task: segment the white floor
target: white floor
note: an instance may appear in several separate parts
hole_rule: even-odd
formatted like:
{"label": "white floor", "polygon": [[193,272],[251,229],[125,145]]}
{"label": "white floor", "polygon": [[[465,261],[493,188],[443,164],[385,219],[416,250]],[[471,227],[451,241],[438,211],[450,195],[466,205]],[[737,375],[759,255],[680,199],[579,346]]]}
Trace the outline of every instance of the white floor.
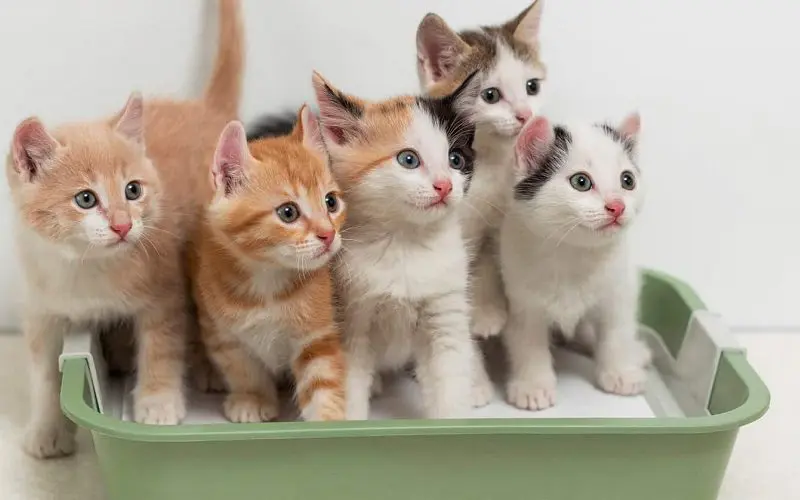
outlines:
{"label": "white floor", "polygon": [[[720,500],[781,500],[800,499],[800,462],[797,452],[800,442],[800,409],[800,392],[797,388],[800,372],[797,368],[800,357],[800,334],[753,334],[739,335],[739,340],[748,348],[751,362],[770,388],[773,397],[771,409],[762,420],[741,431],[723,486]],[[79,453],[74,457],[46,462],[38,462],[24,455],[19,448],[21,433],[28,412],[27,381],[21,338],[14,336],[0,335],[0,380],[4,386],[0,391],[0,500],[100,500],[105,498],[100,486],[100,476],[89,436],[81,432],[79,439]]]}

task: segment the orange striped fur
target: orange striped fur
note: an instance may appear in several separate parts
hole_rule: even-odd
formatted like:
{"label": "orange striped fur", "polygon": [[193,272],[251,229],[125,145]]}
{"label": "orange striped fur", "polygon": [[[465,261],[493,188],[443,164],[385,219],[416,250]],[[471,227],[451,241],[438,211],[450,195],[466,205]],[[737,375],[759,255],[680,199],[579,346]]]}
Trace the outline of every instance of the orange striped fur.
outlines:
{"label": "orange striped fur", "polygon": [[[274,378],[279,372],[290,370],[295,380],[297,403],[305,420],[339,420],[345,417],[344,362],[332,301],[332,283],[328,263],[341,245],[339,230],[345,219],[345,208],[328,167],[315,116],[304,106],[293,133],[284,137],[262,139],[247,146],[243,127],[237,122],[230,123],[220,138],[212,174],[217,192],[191,248],[190,268],[194,298],[197,304],[202,338],[210,358],[222,375],[229,390],[223,409],[227,418],[235,422],[256,422],[274,419],[279,411]],[[295,221],[283,221],[278,214],[287,203],[293,204],[299,215]],[[332,209],[327,203],[329,196],[335,197],[337,206]],[[326,251],[323,236],[332,242]]]}

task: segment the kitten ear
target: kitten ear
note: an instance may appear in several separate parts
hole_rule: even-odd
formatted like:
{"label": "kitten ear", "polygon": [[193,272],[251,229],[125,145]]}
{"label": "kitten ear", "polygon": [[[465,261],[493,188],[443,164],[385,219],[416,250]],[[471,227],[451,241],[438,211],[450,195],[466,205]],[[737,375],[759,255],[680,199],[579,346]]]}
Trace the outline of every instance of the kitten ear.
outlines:
{"label": "kitten ear", "polygon": [[544,159],[549,152],[555,139],[554,131],[552,126],[546,118],[542,117],[537,117],[526,124],[518,135],[515,146],[516,160],[516,175],[518,180],[526,177],[534,171]]}
{"label": "kitten ear", "polygon": [[325,148],[322,137],[319,122],[316,116],[305,103],[301,108],[298,114],[298,119],[293,132],[302,141],[304,146],[309,150],[318,153],[325,154]]}
{"label": "kitten ear", "polygon": [[222,192],[227,196],[234,192],[244,182],[246,175],[245,170],[249,152],[246,140],[246,133],[241,121],[231,121],[224,128],[219,138],[213,160],[212,171],[213,185],[217,193]]}
{"label": "kitten ear", "polygon": [[641,118],[639,112],[633,112],[624,118],[621,123],[617,126],[617,130],[622,138],[624,147],[634,160],[638,153],[639,136],[641,128]]}
{"label": "kitten ear", "polygon": [[12,154],[14,170],[26,181],[33,181],[47,166],[47,162],[53,158],[60,145],[48,132],[40,120],[34,116],[23,121],[16,127],[12,141]]}
{"label": "kitten ear", "polygon": [[621,136],[626,140],[637,141],[641,128],[641,118],[639,112],[633,112],[626,116],[618,126],[617,128]]}
{"label": "kitten ear", "polygon": [[508,23],[507,26],[513,34],[514,39],[528,46],[538,51],[539,43],[540,24],[541,20],[544,0],[533,0],[535,1],[513,20]]}
{"label": "kitten ear", "polygon": [[315,71],[312,77],[312,81],[320,111],[321,134],[326,144],[339,145],[344,145],[360,132],[360,120],[364,113],[364,106],[362,102],[337,90],[324,79],[320,74]]}
{"label": "kitten ear", "polygon": [[475,103],[479,96],[483,82],[481,77],[479,71],[475,71],[466,78],[462,84],[447,98],[453,99],[455,108],[458,113],[466,116],[469,121],[474,122],[474,115]]}
{"label": "kitten ear", "polygon": [[127,139],[139,145],[144,145],[144,104],[142,95],[138,92],[133,92],[129,97],[127,102],[124,108],[115,119],[113,126],[116,132],[120,134]]}
{"label": "kitten ear", "polygon": [[441,17],[433,13],[428,13],[419,24],[416,35],[417,53],[417,68],[420,81],[425,88],[449,76],[460,60],[469,49],[468,45],[463,41],[457,33],[453,31]]}

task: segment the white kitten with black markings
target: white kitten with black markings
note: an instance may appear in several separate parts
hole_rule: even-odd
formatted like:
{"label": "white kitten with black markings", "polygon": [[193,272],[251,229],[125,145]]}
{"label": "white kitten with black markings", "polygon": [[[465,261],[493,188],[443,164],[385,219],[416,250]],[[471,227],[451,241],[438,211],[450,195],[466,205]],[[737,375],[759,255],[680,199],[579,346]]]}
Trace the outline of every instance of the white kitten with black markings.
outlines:
{"label": "white kitten with black markings", "polygon": [[608,392],[623,395],[638,394],[644,390],[650,354],[644,344],[637,339],[638,272],[629,254],[628,229],[638,216],[645,198],[645,185],[637,160],[636,148],[640,125],[639,114],[631,114],[617,128],[604,125],[584,125],[568,128],[553,126],[544,118],[533,119],[521,132],[516,143],[516,182],[509,208],[500,232],[500,262],[509,302],[509,321],[503,333],[511,364],[507,392],[508,401],[517,407],[538,410],[554,406],[556,398],[556,378],[550,348],[550,327],[558,327],[568,339],[576,335],[593,340],[598,386]]}
{"label": "white kitten with black markings", "polygon": [[498,268],[496,244],[497,232],[506,209],[507,193],[513,182],[514,142],[524,123],[539,112],[543,102],[541,93],[546,75],[546,69],[540,58],[539,30],[544,0],[536,0],[515,18],[501,25],[455,32],[437,15],[429,14],[421,21],[417,33],[418,76],[423,91],[432,96],[448,94],[474,71],[479,71],[483,80],[481,92],[470,108],[477,123],[475,143],[476,163],[471,188],[461,209],[461,220],[465,240],[469,246],[471,270],[472,333],[479,337],[495,336],[505,326],[507,305]]}

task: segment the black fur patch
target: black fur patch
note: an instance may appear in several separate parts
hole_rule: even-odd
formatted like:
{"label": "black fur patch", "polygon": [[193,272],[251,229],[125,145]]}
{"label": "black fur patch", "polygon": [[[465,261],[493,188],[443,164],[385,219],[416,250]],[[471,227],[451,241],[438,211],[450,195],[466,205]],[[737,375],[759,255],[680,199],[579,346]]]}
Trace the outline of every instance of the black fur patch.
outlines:
{"label": "black fur patch", "polygon": [[631,159],[633,159],[633,156],[635,148],[635,143],[633,140],[623,137],[621,133],[615,128],[607,124],[600,124],[595,125],[602,130],[605,134],[621,145]]}
{"label": "black fur patch", "polygon": [[464,167],[459,172],[466,177],[464,187],[465,193],[469,188],[474,169],[475,153],[472,146],[475,134],[475,125],[463,114],[456,109],[456,103],[460,94],[466,90],[474,76],[474,73],[462,83],[457,90],[448,96],[441,98],[422,96],[416,98],[416,104],[432,117],[436,125],[446,133],[451,151],[457,151],[461,153],[465,161]]}
{"label": "black fur patch", "polygon": [[264,138],[285,136],[291,133],[297,121],[297,113],[287,111],[282,114],[264,115],[258,118],[249,128],[247,132],[247,141],[249,142]]}
{"label": "black fur patch", "polygon": [[541,164],[532,168],[533,172],[515,186],[515,191],[514,195],[516,200],[530,200],[534,198],[537,193],[557,172],[560,168],[564,158],[566,158],[572,143],[572,137],[570,132],[560,125],[554,128],[555,139],[550,149],[547,153]]}

